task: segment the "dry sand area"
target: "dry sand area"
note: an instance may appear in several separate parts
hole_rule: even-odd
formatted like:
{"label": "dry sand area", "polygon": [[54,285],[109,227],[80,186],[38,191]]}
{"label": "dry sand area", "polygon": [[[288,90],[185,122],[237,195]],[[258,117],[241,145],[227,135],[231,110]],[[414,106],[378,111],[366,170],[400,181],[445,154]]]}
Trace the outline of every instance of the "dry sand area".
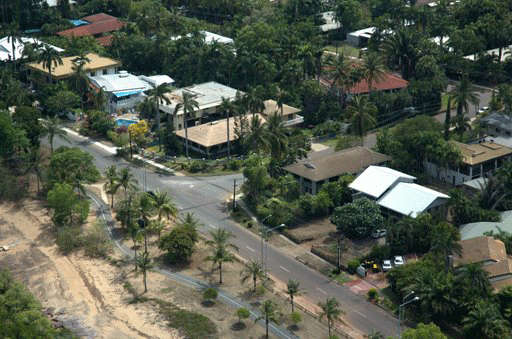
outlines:
{"label": "dry sand area", "polygon": [[[115,265],[106,260],[90,259],[79,252],[68,256],[62,255],[55,244],[54,228],[47,211],[42,202],[34,200],[26,200],[18,204],[8,203],[0,203],[0,246],[8,245],[10,250],[0,252],[0,268],[8,267],[16,279],[24,283],[41,302],[44,310],[48,311],[54,319],[84,338],[183,338],[177,330],[169,327],[155,302],[129,303],[134,297],[122,287],[125,281],[130,281],[137,291],[143,292],[142,278],[134,274],[132,265]],[[201,292],[168,279],[157,273],[152,272],[147,275],[149,292],[143,296],[168,301],[183,309],[199,313],[207,317],[215,323],[218,333],[214,338],[263,338],[264,330],[260,325],[249,319],[245,321],[245,327],[241,329],[235,325],[237,319],[233,314],[235,310],[217,301],[213,307],[206,307],[201,304]],[[281,305],[281,311],[285,314],[289,313],[289,305],[286,300],[267,292],[262,296],[255,296],[247,292],[251,286],[241,286],[239,275],[241,263],[226,264],[225,283],[221,286],[256,307],[261,300],[271,297]],[[200,245],[191,265],[181,272],[215,284],[219,273],[211,271],[211,263],[203,261],[208,249]],[[314,318],[303,314],[303,320],[296,334],[303,338],[327,338],[327,328]],[[94,220],[96,212],[92,211],[89,220]],[[281,325],[288,328],[290,324],[285,322]]]}

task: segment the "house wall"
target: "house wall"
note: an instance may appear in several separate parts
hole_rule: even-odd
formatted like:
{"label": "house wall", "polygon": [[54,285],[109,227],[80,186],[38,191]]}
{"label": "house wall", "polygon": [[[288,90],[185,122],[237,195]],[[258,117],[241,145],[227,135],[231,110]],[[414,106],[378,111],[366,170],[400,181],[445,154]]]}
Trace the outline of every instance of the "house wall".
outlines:
{"label": "house wall", "polygon": [[117,103],[114,99],[116,98],[112,93],[108,93],[107,98],[106,106],[106,110],[111,113],[115,113],[121,110],[126,109],[130,109],[134,108],[137,104],[143,100],[144,96],[140,93],[139,93],[125,97],[117,99]]}

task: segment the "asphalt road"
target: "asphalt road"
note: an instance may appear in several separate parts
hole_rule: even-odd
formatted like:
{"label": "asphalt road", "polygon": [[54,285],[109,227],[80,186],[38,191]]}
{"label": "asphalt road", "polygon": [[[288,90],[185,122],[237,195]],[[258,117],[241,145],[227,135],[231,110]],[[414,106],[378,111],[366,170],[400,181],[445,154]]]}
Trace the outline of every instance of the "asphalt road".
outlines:
{"label": "asphalt road", "polygon": [[[232,232],[236,237],[232,242],[239,247],[239,255],[248,260],[261,258],[261,238],[234,223],[229,216],[225,204],[225,200],[232,192],[234,178],[241,184],[242,174],[224,176],[206,177],[182,177],[156,173],[146,171],[146,186],[149,191],[158,188],[168,191],[173,195],[181,213],[192,212],[205,224],[200,231],[208,232],[216,228],[225,228]],[[285,281],[292,278],[300,282],[301,287],[307,296],[316,302],[323,301],[328,297],[335,297],[340,303],[342,308],[346,313],[345,317],[350,325],[364,334],[376,329],[386,336],[396,335],[398,323],[397,319],[373,304],[368,303],[365,298],[354,294],[346,287],[332,283],[323,275],[307,267],[269,244],[267,251],[267,267],[272,275],[278,279]],[[54,144],[55,148],[61,145],[77,146],[91,153],[96,160],[96,165],[102,174],[108,166],[113,164],[119,167],[129,167],[139,182],[139,188],[143,186],[144,170],[119,159],[91,142],[68,134],[71,145],[56,137]]]}

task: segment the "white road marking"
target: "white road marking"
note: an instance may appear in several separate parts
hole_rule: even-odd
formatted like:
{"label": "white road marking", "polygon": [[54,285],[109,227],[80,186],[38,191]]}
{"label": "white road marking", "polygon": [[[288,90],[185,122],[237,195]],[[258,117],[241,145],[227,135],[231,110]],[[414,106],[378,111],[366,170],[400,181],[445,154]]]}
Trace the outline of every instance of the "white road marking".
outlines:
{"label": "white road marking", "polygon": [[211,224],[209,224],[209,226],[215,229],[217,229],[217,227],[216,227]]}
{"label": "white road marking", "polygon": [[287,272],[288,272],[290,271],[282,266],[280,266],[280,268]]}
{"label": "white road marking", "polygon": [[190,187],[188,188],[192,188],[196,187],[192,184],[188,186]]}
{"label": "white road marking", "polygon": [[253,252],[254,252],[256,251],[248,246],[245,246],[246,248]]}
{"label": "white road marking", "polygon": [[324,294],[326,294],[328,293],[319,288],[316,288],[316,289]]}
{"label": "white road marking", "polygon": [[360,312],[356,310],[355,312],[362,316],[366,318],[367,316],[364,314],[363,314]]}

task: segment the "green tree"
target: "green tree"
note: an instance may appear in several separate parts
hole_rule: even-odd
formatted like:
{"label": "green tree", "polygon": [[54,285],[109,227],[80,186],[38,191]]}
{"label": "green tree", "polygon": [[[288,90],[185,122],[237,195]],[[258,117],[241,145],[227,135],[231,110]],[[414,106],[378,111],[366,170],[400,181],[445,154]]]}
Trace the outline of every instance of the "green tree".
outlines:
{"label": "green tree", "polygon": [[363,78],[367,80],[370,96],[373,91],[373,85],[374,81],[377,84],[383,80],[386,74],[384,65],[380,56],[376,52],[372,51],[368,51],[363,57],[362,70]]}
{"label": "green tree", "polygon": [[158,219],[160,222],[164,214],[167,218],[169,220],[171,216],[176,217],[178,213],[178,209],[173,201],[172,196],[168,195],[168,193],[161,190],[157,188],[151,198],[154,200],[154,205],[158,213]]}
{"label": "green tree", "polygon": [[216,289],[212,288],[207,288],[203,293],[202,297],[204,302],[211,303],[213,302],[213,300],[217,299],[218,295],[218,293]]}
{"label": "green tree", "polygon": [[463,320],[463,329],[465,338],[472,339],[482,338],[491,339],[498,339],[510,337],[510,324],[505,320],[504,320],[499,312],[498,307],[492,302],[481,300],[474,307]]}
{"label": "green tree", "polygon": [[[12,58],[11,60],[13,64],[14,66],[16,62],[16,45],[19,44],[23,44],[22,38],[22,34],[19,28],[18,22],[14,21],[12,23],[8,25],[7,30],[7,42],[12,44],[11,45],[12,53]],[[13,67],[14,71],[15,67]]]}
{"label": "green tree", "polygon": [[44,166],[44,157],[39,147],[35,146],[31,146],[26,154],[25,163],[27,172],[31,171],[36,175],[37,185],[37,193],[41,192],[40,191],[40,185],[42,181],[43,170]]}
{"label": "green tree", "polygon": [[179,226],[174,228],[168,233],[162,236],[158,244],[159,249],[166,252],[170,261],[174,263],[180,263],[187,262],[193,254],[195,249],[195,245],[198,240],[198,235],[197,230],[191,227]]}
{"label": "green tree", "polygon": [[183,112],[183,121],[185,130],[186,148],[186,157],[189,158],[188,135],[188,121],[190,117],[194,115],[195,109],[199,109],[199,105],[197,101],[193,98],[193,94],[189,92],[183,91],[182,96],[182,101],[176,106],[175,110],[176,112],[181,108]]}
{"label": "green tree", "polygon": [[281,159],[288,147],[288,139],[286,133],[286,128],[284,124],[282,116],[277,115],[277,113],[273,113],[267,120],[266,127],[266,131],[270,154],[272,159]]}
{"label": "green tree", "polygon": [[183,226],[192,227],[190,228],[196,229],[203,225],[200,220],[196,217],[195,217],[194,213],[188,212],[187,212],[181,224]]}
{"label": "green tree", "polygon": [[459,242],[460,238],[460,234],[457,228],[446,222],[441,222],[434,227],[433,233],[433,237],[431,247],[431,252],[441,254],[445,261],[445,271],[447,272],[451,269],[450,264],[450,256],[455,255],[461,256],[462,252],[462,248]]}
{"label": "green tree", "polygon": [[241,279],[241,283],[244,284],[247,280],[252,279],[253,281],[253,292],[256,292],[256,288],[257,280],[263,281],[266,277],[265,273],[266,273],[261,262],[262,261],[253,260],[246,264],[240,273]]}
{"label": "green tree", "polygon": [[355,0],[343,0],[341,1],[336,1],[334,11],[335,9],[335,18],[338,23],[342,26],[343,32],[347,33],[354,29],[358,29],[362,27],[366,24],[365,15],[364,9],[362,4]]}
{"label": "green tree", "polygon": [[374,202],[366,198],[356,199],[355,201],[336,208],[331,218],[331,222],[335,225],[339,231],[349,238],[361,239],[370,236],[371,232],[379,227],[383,220],[379,206]]}
{"label": "green tree", "polygon": [[334,324],[334,321],[341,315],[345,313],[344,311],[339,308],[340,304],[335,298],[327,298],[325,303],[319,302],[318,305],[322,310],[319,316],[319,321],[326,317],[327,321],[328,329],[329,333],[329,337],[331,337],[331,329]]}
{"label": "green tree", "polygon": [[162,145],[161,136],[161,124],[160,109],[160,105],[161,103],[165,103],[170,104],[170,100],[166,95],[167,93],[171,91],[171,89],[167,84],[163,83],[154,88],[151,92],[151,94],[153,97],[154,102],[155,100],[157,118],[156,116],[157,123],[157,127],[159,136],[159,142],[160,140],[159,146],[161,151],[161,143]]}
{"label": "green tree", "polygon": [[219,270],[219,283],[222,284],[222,264],[226,262],[232,262],[235,258],[233,254],[229,251],[230,248],[238,250],[238,249],[234,244],[229,243],[229,239],[235,237],[232,233],[227,230],[223,228],[220,228],[210,232],[211,237],[212,235],[212,240],[207,240],[205,243],[211,247],[211,255],[207,256],[205,260],[212,261],[212,265],[218,264]]}
{"label": "green tree", "polygon": [[351,128],[355,135],[361,138],[362,144],[364,147],[364,136],[367,130],[375,126],[376,124],[376,117],[377,109],[375,105],[369,100],[367,96],[359,95],[360,96],[355,96],[351,99],[350,103],[346,109],[346,115],[351,123]]}
{"label": "green tree", "polygon": [[244,139],[242,141],[246,147],[251,148],[253,152],[258,153],[269,148],[268,134],[267,134],[264,126],[262,121],[259,116],[260,115],[256,115],[251,118],[248,133],[244,135]]}
{"label": "green tree", "polygon": [[271,300],[264,300],[260,306],[260,309],[261,315],[256,318],[255,321],[256,322],[260,320],[265,320],[266,331],[266,335],[265,338],[269,338],[268,333],[268,327],[270,322],[278,323],[279,321],[279,308],[277,304]]}
{"label": "green tree", "polygon": [[138,183],[130,169],[126,167],[119,169],[118,178],[118,183],[124,188],[125,198],[126,200],[127,196],[128,189],[132,189],[135,188]]}
{"label": "green tree", "polygon": [[147,292],[147,272],[151,270],[154,266],[154,265],[150,258],[149,257],[149,253],[144,253],[138,257],[137,260],[137,265],[141,272],[143,276],[144,290],[144,292]]}
{"label": "green tree", "polygon": [[384,335],[378,330],[373,330],[365,336],[365,338],[370,339],[385,339]]}
{"label": "green tree", "polygon": [[71,91],[67,90],[61,90],[56,93],[46,98],[45,105],[47,110],[55,114],[60,114],[68,112],[72,109],[80,107],[81,99],[79,95]]}
{"label": "green tree", "polygon": [[234,112],[235,108],[234,109],[234,104],[229,98],[221,97],[221,104],[218,109],[220,112],[224,112],[226,116],[227,130],[226,128],[227,136],[227,145],[228,159],[232,158],[231,157],[231,151],[230,132],[230,128],[229,121],[230,113]]}
{"label": "green tree", "polygon": [[408,329],[402,333],[402,339],[447,339],[447,338],[440,329],[440,328],[433,323],[427,324],[419,323],[417,327],[413,329]]}
{"label": "green tree", "polygon": [[247,308],[243,307],[239,307],[235,313],[235,314],[238,318],[238,323],[242,323],[242,319],[245,319],[249,318],[250,314],[250,312]]}
{"label": "green tree", "polygon": [[50,188],[54,183],[65,182],[74,185],[78,179],[82,182],[93,183],[97,181],[100,176],[99,172],[94,164],[94,159],[91,154],[76,147],[71,148],[64,146],[59,148],[51,155],[48,176],[49,176]]}
{"label": "green tree", "polygon": [[105,189],[107,193],[111,195],[111,207],[113,210],[114,206],[114,197],[117,191],[117,190],[120,186],[118,180],[117,171],[117,167],[114,165],[110,165],[105,172],[105,176],[107,180],[104,185],[104,189]]}
{"label": "green tree", "polygon": [[477,106],[479,102],[479,97],[476,93],[477,90],[474,86],[465,75],[455,86],[450,93],[457,108],[457,117],[461,117],[468,113],[470,103],[471,104]]}
{"label": "green tree", "polygon": [[406,80],[408,80],[414,76],[414,72],[419,55],[417,45],[420,40],[416,32],[410,30],[400,29],[389,35],[382,41],[381,50],[383,55],[390,65],[395,65],[400,69],[402,77]]}
{"label": "green tree", "polygon": [[73,191],[73,187],[67,183],[55,183],[54,188],[49,191],[47,196],[48,202],[48,206],[53,209],[52,220],[57,226],[83,224],[87,218],[89,211],[90,203],[86,200],[78,198]]}
{"label": "green tree", "polygon": [[67,133],[62,127],[60,119],[56,116],[52,117],[47,117],[47,119],[43,121],[42,128],[43,128],[40,137],[44,137],[47,136],[50,144],[51,152],[53,154],[53,142],[55,136],[59,137],[69,142],[69,141],[66,137]]}
{"label": "green tree", "polygon": [[47,44],[45,44],[41,51],[38,57],[38,62],[42,62],[42,67],[48,69],[49,77],[51,83],[52,80],[52,68],[59,65],[63,65],[63,62],[59,52],[57,52],[54,48]]}
{"label": "green tree", "polygon": [[289,279],[287,283],[287,289],[286,291],[287,293],[290,297],[291,308],[291,312],[294,313],[294,296],[298,295],[300,292],[300,284],[298,281],[291,279]]}

